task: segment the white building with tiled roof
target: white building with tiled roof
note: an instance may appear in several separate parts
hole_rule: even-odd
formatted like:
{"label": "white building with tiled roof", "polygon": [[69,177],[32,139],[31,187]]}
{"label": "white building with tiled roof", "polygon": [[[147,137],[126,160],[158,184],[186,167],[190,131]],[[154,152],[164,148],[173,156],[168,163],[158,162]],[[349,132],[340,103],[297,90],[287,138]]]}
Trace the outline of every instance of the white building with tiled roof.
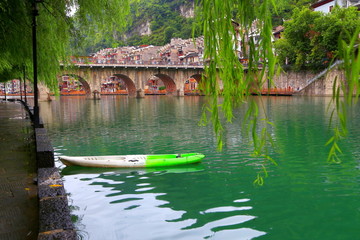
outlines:
{"label": "white building with tiled roof", "polygon": [[358,8],[359,10],[360,6],[360,0],[321,0],[317,2],[313,4],[312,4],[311,8],[315,11],[320,11],[325,13],[329,13],[335,5],[337,5],[341,7],[349,7],[353,6]]}

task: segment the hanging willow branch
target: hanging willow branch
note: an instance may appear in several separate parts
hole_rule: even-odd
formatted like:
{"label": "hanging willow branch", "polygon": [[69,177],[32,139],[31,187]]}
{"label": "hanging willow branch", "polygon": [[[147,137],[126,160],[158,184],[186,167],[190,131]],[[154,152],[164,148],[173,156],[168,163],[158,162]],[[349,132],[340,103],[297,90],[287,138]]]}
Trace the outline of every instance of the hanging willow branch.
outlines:
{"label": "hanging willow branch", "polygon": [[[259,122],[264,122],[266,126],[270,122],[265,118],[260,119],[259,114],[259,107],[257,102],[253,98],[249,98],[249,95],[254,92],[259,92],[264,82],[271,78],[274,73],[275,65],[275,58],[272,49],[272,33],[271,14],[269,10],[272,3],[268,0],[261,1],[255,0],[235,0],[231,1],[213,0],[201,0],[197,2],[203,23],[204,41],[205,49],[204,53],[206,78],[203,82],[202,89],[209,99],[205,112],[203,112],[202,123],[206,123],[209,116],[218,140],[218,147],[220,151],[223,145],[222,138],[223,128],[221,122],[221,117],[224,116],[230,123],[234,117],[233,108],[247,102],[248,110],[244,118],[244,123],[251,132],[254,145],[254,154],[258,157],[268,160],[272,163],[276,162],[266,154],[267,141],[270,136],[267,132],[267,128],[263,127],[259,132]],[[242,48],[244,57],[248,59],[248,65],[246,68],[240,63],[237,51]],[[266,176],[266,169],[263,167],[263,174],[259,174],[256,182],[259,183],[263,182],[262,176]]]}
{"label": "hanging willow branch", "polygon": [[[348,135],[347,117],[348,117],[349,110],[358,100],[360,93],[360,62],[359,41],[360,27],[358,27],[353,36],[346,36],[342,39],[339,40],[339,49],[340,57],[343,61],[343,66],[345,74],[345,81],[341,82],[335,79],[333,86],[333,94],[331,104],[335,106],[332,112],[330,121],[332,120],[334,114],[337,116],[333,135],[326,144],[331,147],[330,148],[327,160],[331,163],[340,163],[341,159],[340,156],[342,152],[339,146],[339,142]],[[346,41],[346,38],[351,40]]]}
{"label": "hanging willow branch", "polygon": [[[60,70],[59,62],[64,61],[72,54],[70,51],[70,41],[71,37],[95,33],[102,36],[109,35],[116,30],[122,29],[127,24],[126,17],[129,12],[129,0],[45,0],[38,3],[39,14],[37,17],[38,63],[38,77],[40,81],[44,83],[52,90],[56,90],[58,86],[57,79],[57,75]],[[34,0],[11,0],[11,1],[0,1],[0,44],[3,48],[0,52],[0,81],[5,81],[16,78],[22,75],[20,66],[25,66],[29,69],[28,76],[32,76],[32,36],[31,32],[32,20],[32,4]],[[69,12],[75,8],[77,9],[75,16],[69,16]]]}
{"label": "hanging willow branch", "polygon": [[[254,146],[254,155],[274,164],[276,163],[267,152],[267,141],[271,141],[271,137],[267,131],[267,127],[272,126],[266,116],[261,119],[259,113],[262,106],[261,98],[258,103],[248,96],[252,93],[260,92],[260,88],[264,85],[266,81],[270,81],[275,71],[275,59],[272,49],[272,32],[270,6],[275,5],[269,0],[260,1],[254,0],[233,0],[229,1],[211,0],[199,0],[198,4],[203,22],[205,46],[204,59],[208,61],[206,67],[206,77],[203,84],[203,91],[210,97],[201,122],[206,123],[209,116],[218,140],[218,148],[222,148],[222,136],[223,128],[221,122],[222,115],[230,122],[234,118],[233,109],[240,104],[245,103],[248,108],[243,120],[248,130],[251,134]],[[339,141],[348,134],[347,119],[349,109],[357,99],[360,93],[359,78],[360,69],[359,40],[360,26],[357,31],[350,37],[345,32],[340,35],[339,56],[344,62],[345,78],[344,82],[335,81],[332,101],[335,106],[331,115],[330,122],[335,118],[334,134],[326,144],[330,146],[328,162],[340,162],[341,150],[339,146]],[[244,57],[248,59],[248,67],[246,68],[240,63],[235,50],[240,46],[243,50]],[[265,166],[254,182],[258,184],[263,184],[263,177],[268,176]],[[257,67],[260,62],[263,68]],[[237,24],[234,26],[233,18]],[[255,40],[254,35],[260,40]]]}

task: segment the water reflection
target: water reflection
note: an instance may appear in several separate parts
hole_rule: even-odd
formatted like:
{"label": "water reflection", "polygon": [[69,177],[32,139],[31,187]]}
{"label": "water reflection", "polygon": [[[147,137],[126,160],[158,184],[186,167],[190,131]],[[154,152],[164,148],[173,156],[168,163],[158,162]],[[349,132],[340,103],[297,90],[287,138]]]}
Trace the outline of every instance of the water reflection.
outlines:
{"label": "water reflection", "polygon": [[[75,169],[75,173],[67,167],[61,172],[68,175],[64,178],[72,182],[77,179],[76,189],[82,189],[81,193],[71,196],[75,203],[79,197],[83,203],[91,202],[75,213],[83,216],[81,222],[89,229],[97,228],[95,232],[91,231],[91,239],[96,239],[105,233],[98,229],[105,228],[113,235],[107,235],[108,239],[190,239],[205,238],[220,239],[225,236],[238,237],[235,239],[249,239],[266,234],[264,232],[242,227],[243,223],[250,221],[256,218],[248,211],[252,209],[250,199],[232,199],[234,195],[228,193],[229,189],[214,194],[208,186],[214,182],[196,182],[197,176],[204,168],[199,167],[189,168],[182,168],[181,178],[179,178],[179,169],[149,170],[125,170],[105,171],[101,174],[99,169],[91,172]],[[103,208],[112,208],[111,212],[116,214],[109,216],[109,211],[102,211]],[[222,205],[228,201],[229,206],[223,205],[219,208],[220,201]],[[107,218],[102,222],[94,218]],[[91,199],[86,199],[90,196],[96,199],[96,203]],[[116,224],[121,229],[112,229]],[[72,192],[71,186],[68,191]],[[229,233],[222,233],[229,230]],[[69,179],[70,175],[74,179]],[[220,198],[216,202],[215,198]]]}
{"label": "water reflection", "polygon": [[142,174],[149,173],[163,174],[168,173],[184,173],[195,172],[204,170],[204,166],[200,164],[194,164],[190,165],[180,166],[174,167],[170,167],[148,168],[138,168],[134,169],[130,168],[97,168],[89,167],[71,166],[67,166],[62,169],[61,172],[62,175],[66,175],[87,174],[111,174],[116,175],[121,174],[142,173]]}

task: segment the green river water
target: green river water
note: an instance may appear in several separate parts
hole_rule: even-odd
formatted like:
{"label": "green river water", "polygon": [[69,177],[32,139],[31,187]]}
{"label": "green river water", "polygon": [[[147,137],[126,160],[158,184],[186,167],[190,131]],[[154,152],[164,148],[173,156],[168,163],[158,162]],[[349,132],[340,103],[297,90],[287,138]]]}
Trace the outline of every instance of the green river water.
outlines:
{"label": "green river water", "polygon": [[257,173],[261,168],[259,159],[251,157],[252,144],[241,128],[241,119],[236,119],[233,124],[225,124],[225,144],[222,152],[217,152],[216,141],[211,126],[198,127],[204,97],[195,97],[146,96],[143,100],[124,96],[107,96],[98,101],[87,100],[82,97],[63,97],[50,103],[40,103],[41,114],[57,155],[79,155],[149,154],[199,152],[207,155],[202,163],[180,167],[149,169],[107,169],[66,167],[56,159],[56,164],[61,170],[76,228],[81,239],[168,240],[180,240],[216,239],[225,240],[252,239],[276,240],[299,239],[303,240],[320,239],[360,239],[360,105],[355,106],[349,116],[349,137],[342,142],[343,163],[339,165],[326,163],[328,149],[324,146],[331,134],[328,125],[330,114],[327,109],[330,98],[322,97],[262,97],[264,109],[269,118],[276,125],[269,130],[277,146],[277,152],[269,153],[278,161],[278,166],[267,165],[269,176],[262,187],[252,185]]}

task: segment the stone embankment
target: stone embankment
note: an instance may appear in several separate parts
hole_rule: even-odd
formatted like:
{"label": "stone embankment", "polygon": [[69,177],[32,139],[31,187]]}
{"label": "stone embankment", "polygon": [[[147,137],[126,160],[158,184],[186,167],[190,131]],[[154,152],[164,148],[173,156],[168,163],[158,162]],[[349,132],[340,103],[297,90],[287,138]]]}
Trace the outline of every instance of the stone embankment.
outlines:
{"label": "stone embankment", "polygon": [[34,181],[36,178],[36,161],[32,127],[26,113],[20,104],[7,101],[0,100],[0,124],[1,128],[0,143],[0,240],[19,240],[28,239],[30,240],[37,239],[38,233],[38,201],[37,186]]}
{"label": "stone embankment", "polygon": [[293,72],[283,72],[279,75],[274,77],[273,81],[275,86],[278,88],[286,88],[291,87],[296,93],[300,95],[319,96],[332,96],[333,90],[333,85],[336,78],[338,83],[344,80],[344,75],[343,71],[336,68],[330,70],[325,72],[315,73],[309,71]]}
{"label": "stone embankment", "polygon": [[[73,240],[77,239],[76,232],[73,224],[71,220],[70,211],[68,204],[67,196],[63,184],[63,182],[57,168],[54,165],[54,151],[50,140],[47,135],[47,132],[42,123],[41,123],[39,127],[34,127],[34,132],[36,147],[36,157],[38,170],[37,174],[38,186],[39,210],[39,231],[38,240],[64,239]],[[31,108],[23,102],[22,102],[27,110],[33,122],[33,112]]]}
{"label": "stone embankment", "polygon": [[[54,154],[52,145],[43,126],[35,128],[31,127],[30,121],[25,116],[25,111],[19,107],[20,104],[12,103],[5,101],[2,105],[0,114],[3,125],[7,129],[3,131],[2,168],[0,168],[2,175],[2,184],[0,188],[1,197],[0,204],[4,208],[0,213],[1,218],[0,225],[0,239],[29,239],[46,240],[61,239],[74,240],[78,238],[72,222],[67,197],[60,174],[54,164]],[[22,101],[20,101],[24,106],[28,116],[33,120],[33,114],[32,109]],[[30,144],[29,150],[23,149],[24,144]],[[26,157],[27,152],[31,153],[34,157]],[[8,100],[15,102],[15,99]],[[29,128],[29,132],[24,131]]]}

